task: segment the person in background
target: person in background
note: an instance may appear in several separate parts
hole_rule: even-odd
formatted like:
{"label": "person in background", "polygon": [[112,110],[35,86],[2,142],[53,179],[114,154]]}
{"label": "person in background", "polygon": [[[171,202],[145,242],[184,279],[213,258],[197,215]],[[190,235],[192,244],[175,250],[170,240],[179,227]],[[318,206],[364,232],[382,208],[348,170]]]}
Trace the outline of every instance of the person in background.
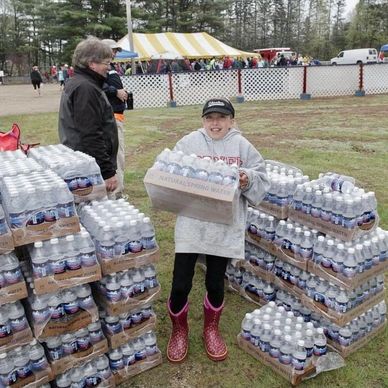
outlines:
{"label": "person in background", "polygon": [[60,90],[62,90],[64,86],[65,82],[63,67],[64,66],[61,66],[58,71],[57,77],[58,75],[58,81],[60,85]]}
{"label": "person in background", "polygon": [[230,225],[209,222],[178,215],[175,227],[175,258],[171,291],[167,306],[172,325],[172,331],[167,348],[167,358],[172,362],[182,362],[188,353],[188,335],[189,331],[187,319],[189,307],[188,297],[191,290],[194,269],[199,254],[206,255],[206,275],[205,280],[206,292],[204,299],[204,323],[203,334],[205,349],[209,358],[214,361],[224,360],[227,356],[227,347],[219,331],[219,323],[224,305],[224,277],[229,258],[239,259],[244,257],[244,239],[248,203],[257,206],[264,197],[270,185],[266,172],[265,163],[260,154],[235,126],[235,110],[230,101],[224,98],[212,98],[205,103],[202,110],[202,123],[203,127],[185,136],[176,144],[175,149],[188,155],[193,153],[200,157],[209,157],[215,160],[222,160],[229,164],[237,163],[239,168],[237,211],[234,223]]}
{"label": "person in background", "polygon": [[40,86],[42,82],[43,82],[42,77],[39,71],[38,66],[34,65],[30,74],[31,82],[35,91],[36,91],[38,96],[40,96],[41,95]]}
{"label": "person in background", "polygon": [[110,64],[112,53],[110,48],[94,36],[80,42],[74,51],[72,63],[74,67],[74,77],[70,78],[66,84],[62,93],[60,104],[58,130],[61,143],[71,148],[85,153],[94,157],[100,168],[108,193],[116,191],[118,184],[118,180],[116,175],[117,163],[118,137],[117,128],[111,105],[102,89]]}
{"label": "person in background", "polygon": [[[128,98],[128,94],[124,88],[120,76],[117,71],[114,64],[110,62],[110,66],[103,89],[112,107],[118,130],[118,134],[119,146],[117,156],[117,169],[118,187],[114,194],[115,198],[120,198],[123,196],[124,184],[125,158],[125,142],[124,119],[124,112],[126,109],[126,102]],[[112,39],[105,39],[101,41],[111,49],[111,61],[116,55],[117,53],[123,49]]]}

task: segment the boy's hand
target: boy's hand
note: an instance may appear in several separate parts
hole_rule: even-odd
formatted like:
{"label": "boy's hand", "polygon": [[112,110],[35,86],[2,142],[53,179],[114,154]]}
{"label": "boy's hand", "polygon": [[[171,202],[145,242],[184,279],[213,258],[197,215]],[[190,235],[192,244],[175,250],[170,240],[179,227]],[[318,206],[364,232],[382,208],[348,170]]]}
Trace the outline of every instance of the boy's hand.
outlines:
{"label": "boy's hand", "polygon": [[248,176],[243,171],[239,171],[239,181],[240,187],[241,189],[245,189],[248,186],[249,182]]}

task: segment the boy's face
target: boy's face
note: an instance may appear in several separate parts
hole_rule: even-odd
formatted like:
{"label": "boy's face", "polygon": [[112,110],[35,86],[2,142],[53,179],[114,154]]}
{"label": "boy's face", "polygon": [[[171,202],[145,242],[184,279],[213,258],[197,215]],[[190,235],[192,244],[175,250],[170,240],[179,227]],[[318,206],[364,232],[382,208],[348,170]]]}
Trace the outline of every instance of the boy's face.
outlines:
{"label": "boy's face", "polygon": [[215,140],[222,139],[229,131],[233,126],[234,120],[231,115],[227,115],[219,113],[210,113],[203,117],[203,125],[209,137]]}

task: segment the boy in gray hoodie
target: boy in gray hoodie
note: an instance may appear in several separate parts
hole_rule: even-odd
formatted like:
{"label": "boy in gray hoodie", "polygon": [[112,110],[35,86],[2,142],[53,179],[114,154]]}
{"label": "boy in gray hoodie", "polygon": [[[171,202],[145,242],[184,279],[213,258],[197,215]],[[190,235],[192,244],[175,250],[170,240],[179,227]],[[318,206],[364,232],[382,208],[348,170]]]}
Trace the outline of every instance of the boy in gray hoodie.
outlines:
{"label": "boy in gray hoodie", "polygon": [[241,132],[233,127],[235,111],[230,101],[224,98],[209,99],[202,109],[203,127],[183,137],[175,146],[175,150],[201,157],[209,157],[215,160],[221,159],[229,165],[236,163],[239,167],[239,197],[236,215],[232,225],[207,222],[183,216],[178,216],[175,228],[175,258],[171,293],[168,303],[168,309],[172,324],[172,330],[167,349],[167,358],[172,362],[182,362],[188,353],[188,296],[191,289],[196,261],[199,254],[206,255],[206,293],[204,301],[204,329],[203,333],[205,348],[208,356],[211,360],[220,361],[227,357],[227,348],[218,330],[219,321],[224,305],[224,276],[229,258],[244,259],[244,237],[248,203],[255,206],[261,202],[270,185],[266,172],[263,158],[250,142],[242,136]]}

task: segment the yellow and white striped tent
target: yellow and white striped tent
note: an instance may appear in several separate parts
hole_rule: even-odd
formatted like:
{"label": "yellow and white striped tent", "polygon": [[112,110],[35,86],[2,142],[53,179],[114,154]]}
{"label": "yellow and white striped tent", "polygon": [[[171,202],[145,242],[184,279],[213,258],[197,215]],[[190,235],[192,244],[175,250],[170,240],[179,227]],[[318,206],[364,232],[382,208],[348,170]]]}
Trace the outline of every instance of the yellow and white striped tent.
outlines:
{"label": "yellow and white striped tent", "polygon": [[[205,32],[193,33],[177,33],[168,32],[164,33],[157,33],[153,34],[149,33],[133,33],[134,51],[138,53],[138,58],[142,60],[146,60],[166,52],[171,53],[175,53],[180,56],[190,58],[206,58],[230,56],[235,57],[250,57],[257,56],[259,54],[242,51],[229,46],[214,38]],[[117,42],[125,50],[130,50],[128,36],[128,34]]]}

